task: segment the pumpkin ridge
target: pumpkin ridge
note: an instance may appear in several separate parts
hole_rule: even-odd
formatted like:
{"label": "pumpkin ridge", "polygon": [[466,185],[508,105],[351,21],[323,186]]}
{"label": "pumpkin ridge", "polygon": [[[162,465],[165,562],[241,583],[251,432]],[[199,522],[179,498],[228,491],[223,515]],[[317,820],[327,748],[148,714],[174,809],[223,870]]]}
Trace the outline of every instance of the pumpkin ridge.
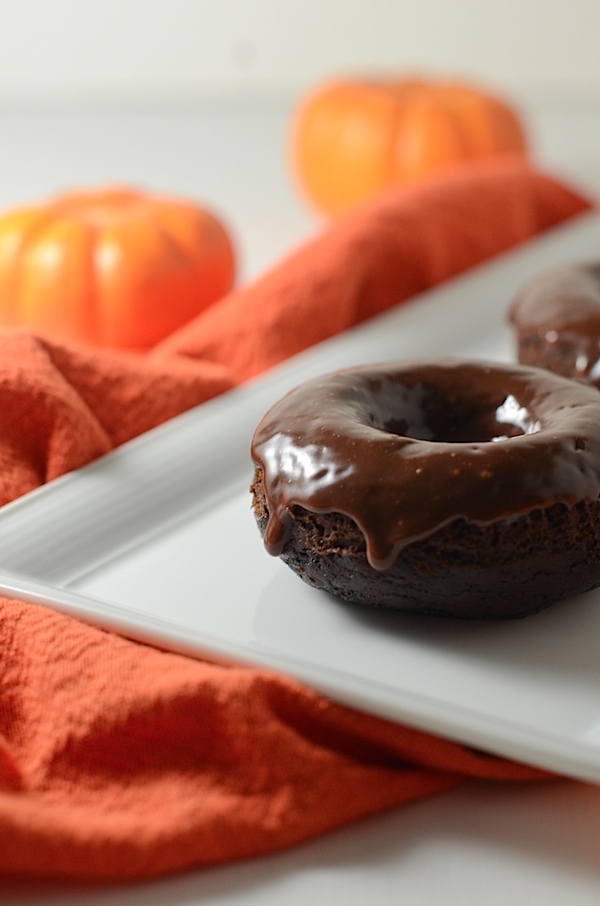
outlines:
{"label": "pumpkin ridge", "polygon": [[453,130],[457,141],[459,152],[459,156],[454,163],[459,164],[468,159],[470,155],[474,155],[478,157],[469,140],[469,131],[465,119],[464,107],[458,100],[456,96],[456,86],[441,86],[438,95],[438,100],[440,107],[443,111],[449,124]]}
{"label": "pumpkin ridge", "polygon": [[398,156],[398,149],[405,146],[404,132],[409,105],[414,102],[415,98],[419,98],[428,88],[427,83],[419,79],[402,82],[384,83],[383,88],[387,91],[393,91],[394,97],[394,116],[387,155],[383,170],[382,188],[386,188],[396,185],[398,181],[398,172],[403,173],[405,167],[404,154]]}
{"label": "pumpkin ridge", "polygon": [[398,145],[402,143],[402,122],[405,118],[406,104],[404,98],[407,93],[403,86],[395,86],[394,96],[393,118],[391,130],[391,139],[388,145],[386,160],[383,168],[382,181],[382,188],[393,186],[396,180],[396,158]]}
{"label": "pumpkin ridge", "polygon": [[159,214],[159,210],[153,206],[149,213],[149,218],[157,230],[161,237],[171,249],[176,250],[178,258],[183,262],[189,257],[184,246],[173,232],[169,224],[165,222]]}
{"label": "pumpkin ridge", "polygon": [[[463,160],[476,159],[486,156],[482,150],[479,141],[473,139],[473,122],[474,110],[481,119],[478,124],[478,131],[484,124],[487,131],[493,132],[493,122],[487,114],[487,105],[491,102],[488,96],[484,105],[477,96],[472,94],[461,86],[449,86],[450,90],[445,93],[444,101],[449,111],[449,115],[454,117],[461,146]],[[471,101],[471,109],[466,108]]]}
{"label": "pumpkin ridge", "polygon": [[151,221],[160,238],[169,249],[176,257],[178,263],[184,272],[187,265],[193,260],[183,242],[173,230],[169,222],[164,220],[161,215],[160,209],[153,205],[149,213]]}
{"label": "pumpkin ridge", "polygon": [[24,270],[24,263],[35,246],[43,236],[45,231],[55,220],[54,211],[35,205],[32,209],[38,214],[37,219],[31,223],[24,236],[15,255],[10,277],[10,290],[8,295],[9,323],[16,324],[21,322],[22,305],[21,300],[22,293],[21,289],[25,275]]}
{"label": "pumpkin ridge", "polygon": [[91,336],[99,337],[101,345],[106,343],[105,326],[101,315],[99,287],[100,282],[97,255],[97,251],[99,243],[100,231],[97,225],[84,216],[83,221],[87,227],[88,243],[88,252],[89,288],[88,292],[89,306],[89,318],[92,328],[90,332]]}

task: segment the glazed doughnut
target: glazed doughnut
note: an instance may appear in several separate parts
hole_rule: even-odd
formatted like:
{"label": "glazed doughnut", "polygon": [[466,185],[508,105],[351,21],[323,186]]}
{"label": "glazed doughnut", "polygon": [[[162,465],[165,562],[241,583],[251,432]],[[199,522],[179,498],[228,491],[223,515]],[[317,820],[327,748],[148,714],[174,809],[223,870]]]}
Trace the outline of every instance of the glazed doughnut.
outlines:
{"label": "glazed doughnut", "polygon": [[254,514],[268,552],[281,558],[304,580],[349,602],[452,617],[507,618],[535,612],[562,598],[583,592],[600,584],[600,394],[594,389],[532,367],[443,359],[349,369],[306,382],[274,405],[256,428],[252,445],[255,472],[252,488]]}
{"label": "glazed doughnut", "polygon": [[540,275],[523,288],[512,304],[509,317],[517,332],[518,357],[520,362],[545,368],[559,374],[580,380],[600,388],[600,263],[557,268]]}

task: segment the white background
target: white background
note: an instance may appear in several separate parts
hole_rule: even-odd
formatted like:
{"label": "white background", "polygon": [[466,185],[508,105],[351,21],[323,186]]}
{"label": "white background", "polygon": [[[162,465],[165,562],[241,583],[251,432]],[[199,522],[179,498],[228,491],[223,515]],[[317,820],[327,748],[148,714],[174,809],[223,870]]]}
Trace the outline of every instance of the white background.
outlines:
{"label": "white background", "polygon": [[600,31],[600,4],[595,0],[375,0],[65,0],[1,0],[0,5],[0,98],[6,101],[44,96],[51,97],[188,101],[204,97],[280,96],[303,88],[326,75],[343,71],[421,68],[482,79],[502,89],[556,99],[600,96],[600,69],[597,38]]}

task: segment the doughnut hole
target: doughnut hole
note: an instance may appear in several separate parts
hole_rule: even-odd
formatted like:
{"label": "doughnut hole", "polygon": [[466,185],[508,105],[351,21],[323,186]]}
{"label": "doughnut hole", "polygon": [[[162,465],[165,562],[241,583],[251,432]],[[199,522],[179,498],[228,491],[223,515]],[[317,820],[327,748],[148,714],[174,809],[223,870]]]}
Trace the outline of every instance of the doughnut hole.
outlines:
{"label": "doughnut hole", "polygon": [[436,442],[459,443],[494,442],[539,431],[540,425],[525,405],[511,393],[491,397],[488,393],[471,390],[469,395],[452,392],[452,388],[426,387],[422,384],[410,385],[381,382],[372,386],[367,423],[376,429],[399,436]]}

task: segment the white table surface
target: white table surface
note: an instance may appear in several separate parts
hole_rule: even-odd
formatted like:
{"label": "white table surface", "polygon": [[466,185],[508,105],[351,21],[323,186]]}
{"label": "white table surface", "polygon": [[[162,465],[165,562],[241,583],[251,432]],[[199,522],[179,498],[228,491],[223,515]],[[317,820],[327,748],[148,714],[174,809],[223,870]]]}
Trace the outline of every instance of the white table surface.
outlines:
{"label": "white table surface", "polygon": [[[0,906],[59,906],[199,906],[203,904],[258,906],[332,903],[421,906],[497,906],[521,902],[533,906],[597,906],[600,901],[600,788],[560,779],[548,784],[502,785],[475,783],[352,825],[283,853],[148,883],[110,886],[0,879]],[[0,111],[0,207],[38,199],[67,188],[118,182],[199,198],[215,208],[232,228],[240,256],[240,281],[253,277],[317,230],[320,222],[297,197],[286,164],[288,112],[266,106],[252,110],[67,111]],[[532,108],[527,114],[537,163],[600,197],[600,107],[586,106]]]}

